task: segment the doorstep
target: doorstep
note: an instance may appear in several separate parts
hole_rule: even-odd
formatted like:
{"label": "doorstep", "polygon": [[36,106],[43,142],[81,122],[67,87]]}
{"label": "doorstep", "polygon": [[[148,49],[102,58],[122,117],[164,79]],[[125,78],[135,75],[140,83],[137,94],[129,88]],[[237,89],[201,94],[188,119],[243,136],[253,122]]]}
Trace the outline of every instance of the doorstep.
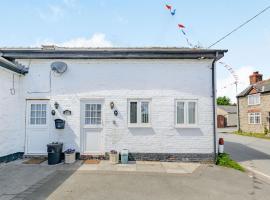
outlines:
{"label": "doorstep", "polygon": [[127,172],[145,172],[160,173],[181,174],[188,174],[192,173],[201,165],[200,163],[172,162],[164,162],[142,161],[136,161],[130,162],[127,164],[112,164],[108,161],[107,160],[103,160],[98,164],[83,164],[76,170],[83,171],[115,171],[122,172],[120,171]]}

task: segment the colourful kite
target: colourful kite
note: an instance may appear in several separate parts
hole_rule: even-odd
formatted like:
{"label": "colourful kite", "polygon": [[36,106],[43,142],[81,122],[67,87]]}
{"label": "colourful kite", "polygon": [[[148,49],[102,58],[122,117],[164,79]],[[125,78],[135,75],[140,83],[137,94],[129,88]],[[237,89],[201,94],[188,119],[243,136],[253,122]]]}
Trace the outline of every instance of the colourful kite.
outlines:
{"label": "colourful kite", "polygon": [[176,12],[176,9],[172,10],[172,6],[167,4],[165,6],[170,12],[172,16],[174,16]]}
{"label": "colourful kite", "polygon": [[185,31],[183,29],[186,27],[182,24],[178,24],[178,26],[181,30],[184,35],[186,35]]}
{"label": "colourful kite", "polygon": [[171,15],[174,16],[176,12],[176,10],[175,8],[172,12],[171,10]]}
{"label": "colourful kite", "polygon": [[165,5],[168,10],[171,10],[172,8],[172,6],[171,6],[167,4]]}

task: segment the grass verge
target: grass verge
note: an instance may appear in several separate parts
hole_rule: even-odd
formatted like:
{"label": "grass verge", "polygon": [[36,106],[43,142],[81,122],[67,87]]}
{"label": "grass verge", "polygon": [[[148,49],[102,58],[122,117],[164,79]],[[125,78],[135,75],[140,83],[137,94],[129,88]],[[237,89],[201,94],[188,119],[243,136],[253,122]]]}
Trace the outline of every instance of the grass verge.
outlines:
{"label": "grass verge", "polygon": [[231,168],[244,172],[245,170],[244,168],[235,161],[231,159],[229,154],[225,153],[220,153],[219,155],[218,153],[217,163],[216,163],[217,165]]}
{"label": "grass verge", "polygon": [[270,140],[270,137],[266,135],[263,133],[258,133],[244,132],[242,132],[236,131],[232,133],[243,136],[256,137],[257,138],[266,139]]}

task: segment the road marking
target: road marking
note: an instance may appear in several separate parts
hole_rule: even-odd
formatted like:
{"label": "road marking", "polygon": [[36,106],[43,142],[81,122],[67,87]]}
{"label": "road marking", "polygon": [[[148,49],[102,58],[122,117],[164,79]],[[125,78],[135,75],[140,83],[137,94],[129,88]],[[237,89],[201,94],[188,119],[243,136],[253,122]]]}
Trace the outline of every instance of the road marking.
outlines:
{"label": "road marking", "polygon": [[262,176],[270,180],[270,176],[261,172],[251,168],[251,167],[244,166],[244,168],[245,168],[250,171],[254,173]]}

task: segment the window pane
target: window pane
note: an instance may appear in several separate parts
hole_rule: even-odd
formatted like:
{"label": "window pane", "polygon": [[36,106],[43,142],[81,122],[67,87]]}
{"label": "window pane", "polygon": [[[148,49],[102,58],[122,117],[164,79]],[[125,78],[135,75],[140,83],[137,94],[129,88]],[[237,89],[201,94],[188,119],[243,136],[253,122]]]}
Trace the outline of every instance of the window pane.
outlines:
{"label": "window pane", "polygon": [[31,104],[31,110],[34,111],[36,107],[36,105],[35,104]]}
{"label": "window pane", "polygon": [[85,110],[90,110],[90,104],[85,104]]}
{"label": "window pane", "polygon": [[144,123],[149,123],[149,102],[141,102],[141,122]]}
{"label": "window pane", "polygon": [[184,102],[177,102],[177,124],[184,124],[184,112],[185,114],[184,109]]}
{"label": "window pane", "polygon": [[35,124],[35,118],[30,118],[30,124]]}
{"label": "window pane", "polygon": [[40,118],[36,118],[36,124],[41,124],[41,119]]}
{"label": "window pane", "polygon": [[41,118],[41,124],[46,124],[46,118]]}
{"label": "window pane", "polygon": [[130,102],[130,123],[137,123],[137,102]]}
{"label": "window pane", "polygon": [[86,125],[90,124],[90,118],[85,118],[85,123]]}
{"label": "window pane", "polygon": [[101,124],[101,108],[102,108],[101,104],[86,104],[85,109],[86,109],[85,112],[85,124],[94,125]]}
{"label": "window pane", "polygon": [[254,114],[252,113],[249,114],[250,124],[254,124],[255,122],[254,118]]}
{"label": "window pane", "polygon": [[35,118],[35,111],[31,111],[31,118]]}
{"label": "window pane", "polygon": [[46,111],[46,104],[42,104],[42,110],[45,111]]}
{"label": "window pane", "polygon": [[256,124],[260,124],[261,119],[260,118],[260,113],[255,113],[255,122]]}
{"label": "window pane", "polygon": [[196,103],[194,102],[188,102],[188,123],[191,124],[195,124],[196,122]]}
{"label": "window pane", "polygon": [[100,118],[101,118],[101,111],[98,111],[97,113],[97,117]]}
{"label": "window pane", "polygon": [[36,110],[41,110],[41,104],[37,104],[36,106]]}

